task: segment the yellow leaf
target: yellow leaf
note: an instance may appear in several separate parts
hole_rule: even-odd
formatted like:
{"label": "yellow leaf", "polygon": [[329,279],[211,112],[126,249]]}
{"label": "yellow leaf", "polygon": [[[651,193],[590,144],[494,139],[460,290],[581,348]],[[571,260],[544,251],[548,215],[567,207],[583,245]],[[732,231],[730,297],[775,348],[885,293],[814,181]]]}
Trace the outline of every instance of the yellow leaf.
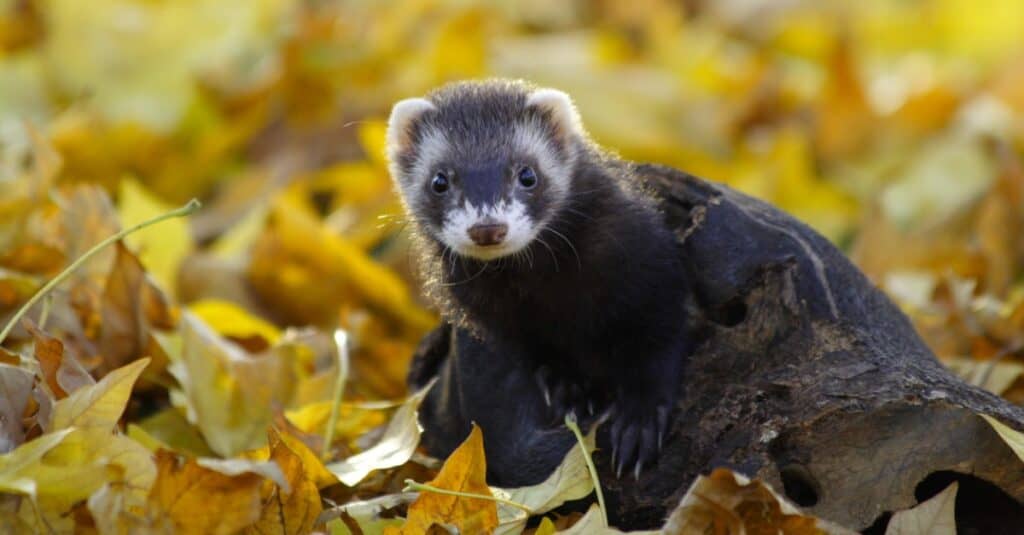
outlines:
{"label": "yellow leaf", "polygon": [[[339,416],[333,435],[339,439],[354,439],[364,434],[374,427],[386,423],[386,410],[388,406],[372,405],[368,407],[351,403],[342,403],[340,407]],[[297,409],[286,411],[285,416],[298,429],[307,433],[325,434],[334,401],[322,401],[307,404]]]}
{"label": "yellow leaf", "polygon": [[[417,499],[409,508],[407,520],[402,528],[386,528],[385,535],[417,535],[427,533],[434,524],[455,526],[460,533],[491,533],[498,525],[496,502],[489,500],[462,497],[426,491],[422,491]],[[475,424],[468,437],[447,459],[438,475],[429,485],[448,490],[492,496],[491,492],[485,481],[486,463],[482,434]]]}
{"label": "yellow leaf", "polygon": [[302,442],[271,427],[268,438],[270,458],[280,467],[289,485],[290,489],[285,489],[280,486],[264,485],[263,498],[263,509],[259,520],[245,531],[254,535],[271,534],[303,534],[311,532],[322,509],[321,499],[318,489],[337,481],[323,466],[319,460]]}
{"label": "yellow leaf", "polygon": [[260,491],[264,478],[256,473],[246,471],[235,475],[229,475],[201,466],[193,459],[183,460],[171,452],[159,451],[156,455],[158,474],[147,503],[153,526],[178,533],[233,534],[247,527],[259,518],[261,508]]}
{"label": "yellow leaf", "polygon": [[372,163],[382,169],[387,169],[386,147],[385,143],[387,126],[386,121],[380,120],[375,121],[366,121],[360,124],[358,132],[359,141],[364,153]]}
{"label": "yellow leaf", "polygon": [[181,344],[180,355],[170,369],[183,388],[188,405],[190,420],[194,421],[211,449],[219,455],[228,456],[263,446],[266,438],[265,430],[271,422],[273,404],[286,405],[291,398],[296,385],[295,372],[289,354],[272,350],[258,355],[250,355],[240,347],[221,337],[202,321],[190,313],[184,313],[180,322]]}
{"label": "yellow leaf", "polygon": [[108,432],[115,427],[124,410],[136,379],[150,362],[149,358],[144,358],[113,371],[96,384],[79,388],[66,398],[58,401],[54,406],[50,429],[58,430],[74,426],[78,428],[97,428]]}
{"label": "yellow leaf", "polygon": [[1009,427],[1003,424],[994,418],[983,414],[979,415],[986,420],[999,435],[1003,440],[1020,459],[1024,462],[1024,434]]}
{"label": "yellow leaf", "polygon": [[[301,440],[289,433],[272,429],[279,442],[283,454],[285,449],[300,460],[304,468],[305,474],[319,488],[327,487],[338,482],[337,477],[327,469],[318,457]],[[273,448],[270,457],[274,458]]]}
{"label": "yellow leaf", "polygon": [[128,424],[126,428],[126,435],[153,453],[161,449],[171,449],[168,445],[149,433],[143,428],[136,424]]}
{"label": "yellow leaf", "polygon": [[44,494],[61,502],[63,506],[70,508],[74,503],[87,497],[106,482],[116,482],[127,485],[144,493],[152,483],[156,473],[149,450],[137,442],[123,435],[115,434],[100,428],[75,429],[69,436],[43,458],[41,463],[32,470],[32,477],[36,480],[39,494]]}
{"label": "yellow leaf", "polygon": [[[176,293],[178,268],[182,260],[192,249],[192,242],[187,220],[183,218],[175,218],[163,222],[159,225],[138,231],[127,237],[125,241],[138,251],[139,258],[148,271],[164,290],[172,294]],[[133,179],[124,179],[120,181],[119,204],[119,213],[123,226],[130,227],[178,207],[160,200]]]}
{"label": "yellow leaf", "polygon": [[199,457],[215,455],[203,438],[200,432],[191,424],[187,420],[182,411],[175,407],[171,407],[158,412],[137,423],[129,424],[127,430],[129,436],[144,444],[152,451],[159,449],[156,445],[161,445],[165,448]]}
{"label": "yellow leaf", "polygon": [[42,435],[21,445],[12,451],[0,456],[0,490],[25,494],[35,496],[36,486],[35,482],[27,472],[29,468],[34,466],[41,457],[60,443],[73,429],[65,429]]}
{"label": "yellow leaf", "polygon": [[351,242],[332,232],[312,216],[279,201],[271,213],[271,225],[255,245],[247,277],[258,293],[272,305],[301,322],[318,323],[337,316],[338,310],[343,304],[363,303],[396,319],[409,328],[424,331],[435,324],[434,318],[416,303],[407,285],[391,271],[376,262]]}
{"label": "yellow leaf", "polygon": [[276,344],[280,339],[280,331],[272,324],[251,314],[240,306],[230,302],[213,299],[207,299],[192,303],[189,307],[190,311],[221,335],[226,337],[243,339],[253,335],[261,337],[270,345]]}
{"label": "yellow leaf", "polygon": [[556,531],[556,528],[554,524],[548,517],[544,517],[541,521],[534,533],[534,535],[554,535]]}
{"label": "yellow leaf", "polygon": [[958,483],[954,482],[937,495],[909,510],[896,512],[889,521],[886,531],[886,535],[956,535],[957,531],[954,515]]}

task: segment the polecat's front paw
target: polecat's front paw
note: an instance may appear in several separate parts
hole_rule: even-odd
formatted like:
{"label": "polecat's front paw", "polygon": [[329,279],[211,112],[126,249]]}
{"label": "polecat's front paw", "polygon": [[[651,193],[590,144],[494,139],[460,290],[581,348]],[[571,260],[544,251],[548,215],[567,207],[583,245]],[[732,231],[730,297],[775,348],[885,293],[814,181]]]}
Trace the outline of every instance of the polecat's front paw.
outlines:
{"label": "polecat's front paw", "polygon": [[571,412],[576,415],[581,427],[585,429],[602,408],[596,400],[591,398],[585,386],[566,377],[559,375],[545,365],[535,371],[535,379],[546,403],[550,410],[553,422],[561,423],[566,415]]}
{"label": "polecat's front paw", "polygon": [[652,403],[639,399],[624,399],[620,398],[612,408],[610,434],[612,449],[612,461],[617,477],[621,477],[623,470],[629,467],[637,480],[642,470],[652,464],[660,451],[669,426],[669,418],[672,407],[671,403]]}

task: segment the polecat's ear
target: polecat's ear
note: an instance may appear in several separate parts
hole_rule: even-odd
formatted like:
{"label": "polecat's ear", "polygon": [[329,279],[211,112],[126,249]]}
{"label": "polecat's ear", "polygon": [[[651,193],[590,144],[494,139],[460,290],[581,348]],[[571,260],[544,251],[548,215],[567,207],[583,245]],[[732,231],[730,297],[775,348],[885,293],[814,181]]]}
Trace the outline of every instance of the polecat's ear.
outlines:
{"label": "polecat's ear", "polygon": [[408,148],[411,141],[409,127],[413,121],[426,112],[435,109],[434,105],[428,100],[421,98],[409,98],[398,102],[393,106],[389,120],[386,138],[389,153],[402,151]]}
{"label": "polecat's ear", "polygon": [[576,108],[568,94],[558,90],[549,88],[537,89],[529,95],[525,104],[529,107],[535,107],[549,112],[560,132],[565,135],[583,135],[584,132],[581,119]]}

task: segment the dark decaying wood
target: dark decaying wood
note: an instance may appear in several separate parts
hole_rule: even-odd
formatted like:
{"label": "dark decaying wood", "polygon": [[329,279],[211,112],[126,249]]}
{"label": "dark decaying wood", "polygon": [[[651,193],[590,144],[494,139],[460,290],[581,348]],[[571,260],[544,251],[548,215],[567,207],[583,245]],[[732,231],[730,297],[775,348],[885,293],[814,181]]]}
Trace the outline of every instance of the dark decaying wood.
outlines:
{"label": "dark decaying wood", "polygon": [[[953,377],[934,357],[903,314],[829,242],[803,224],[771,206],[731,190],[667,168],[645,165],[640,171],[663,199],[667,220],[677,232],[681,254],[688,264],[699,306],[706,318],[700,345],[688,361],[672,430],[657,464],[635,479],[632,475],[616,478],[611,468],[606,436],[599,432],[597,462],[614,524],[631,529],[658,527],[697,476],[721,465],[767,481],[811,513],[854,529],[884,528],[887,512],[908,508],[958,479],[961,483],[957,509],[961,532],[1013,532],[1024,527],[1024,466],[978,414],[988,414],[1017,429],[1024,429],[1024,410]],[[550,419],[531,416],[544,412],[539,390],[518,374],[515,363],[458,342],[443,328],[424,339],[409,378],[414,386],[440,375],[421,412],[426,449],[443,457],[465,437],[472,418],[484,428],[490,477],[504,483],[540,482],[557,464],[574,441]]]}

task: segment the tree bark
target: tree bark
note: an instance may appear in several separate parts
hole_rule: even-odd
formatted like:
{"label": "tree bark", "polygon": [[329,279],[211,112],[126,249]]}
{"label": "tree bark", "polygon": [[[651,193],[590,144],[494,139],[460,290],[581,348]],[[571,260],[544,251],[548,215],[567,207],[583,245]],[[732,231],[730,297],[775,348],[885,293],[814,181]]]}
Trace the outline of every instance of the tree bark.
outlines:
{"label": "tree bark", "polygon": [[[1024,429],[1024,410],[956,378],[939,363],[898,308],[827,240],[784,212],[735,191],[662,166],[640,166],[640,174],[661,197],[666,220],[675,231],[703,317],[700,345],[688,359],[671,433],[656,465],[639,477],[614,477],[606,437],[600,430],[595,458],[614,524],[626,529],[658,528],[696,477],[720,465],[765,480],[812,514],[854,529],[883,529],[887,513],[907,508],[938,492],[955,479],[961,482],[957,505],[958,527],[991,533],[1024,527],[1024,465],[978,414],[990,415],[1016,429]],[[426,450],[445,457],[468,433],[470,415],[501,414],[483,426],[490,478],[519,484],[543,480],[574,442],[554,423],[530,415],[543,410],[540,390],[515,377],[519,371],[513,358],[497,354],[479,355],[445,325],[423,340],[409,380],[415,386],[439,376],[420,413]]]}

